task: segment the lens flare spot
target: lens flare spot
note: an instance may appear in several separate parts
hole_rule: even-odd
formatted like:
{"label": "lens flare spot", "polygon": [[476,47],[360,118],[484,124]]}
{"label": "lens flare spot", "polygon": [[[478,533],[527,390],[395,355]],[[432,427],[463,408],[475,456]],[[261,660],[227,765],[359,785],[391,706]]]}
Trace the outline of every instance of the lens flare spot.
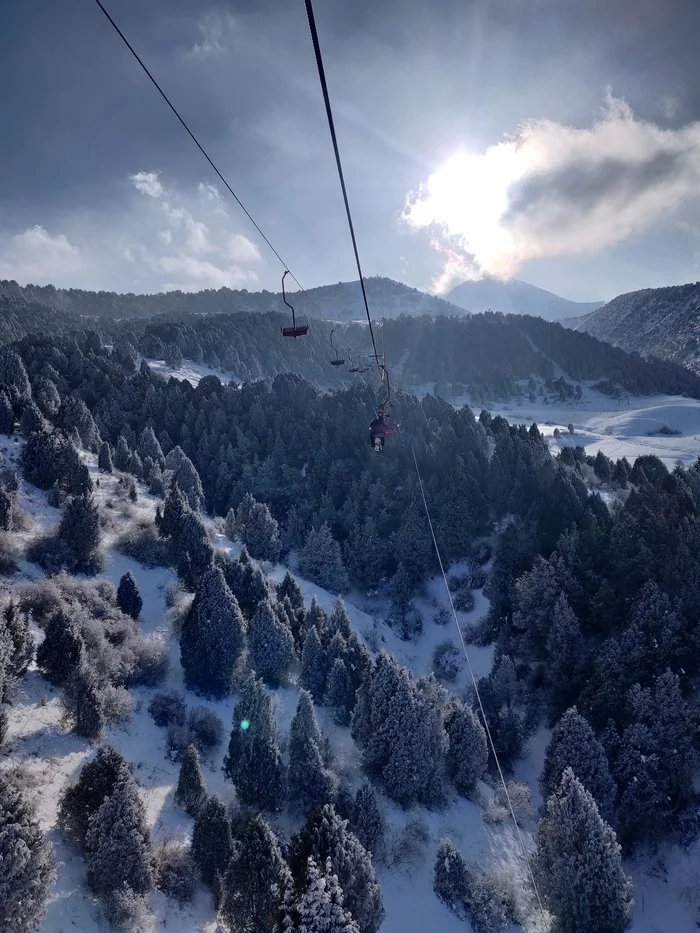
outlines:
{"label": "lens flare spot", "polygon": [[245,719],[240,722],[240,727],[243,731],[248,730],[248,729],[250,725],[250,721],[246,719]]}

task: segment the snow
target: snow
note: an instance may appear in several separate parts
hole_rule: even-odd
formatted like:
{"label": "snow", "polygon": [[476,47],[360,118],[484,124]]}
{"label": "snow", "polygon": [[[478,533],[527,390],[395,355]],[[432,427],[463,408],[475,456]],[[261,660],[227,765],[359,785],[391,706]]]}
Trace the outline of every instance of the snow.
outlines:
{"label": "snow", "polygon": [[[171,615],[165,604],[165,590],[177,578],[166,568],[149,569],[115,551],[113,542],[129,523],[152,518],[156,504],[139,483],[139,498],[136,504],[118,496],[117,478],[98,475],[92,455],[83,455],[94,477],[101,481],[96,491],[102,514],[113,516],[105,532],[105,577],[115,585],[128,569],[133,573],[142,596],[141,631],[166,643],[171,664],[167,682],[159,687],[133,689],[134,709],[128,723],[110,725],[104,737],[132,762],[155,842],[171,836],[185,844],[191,834],[192,820],[173,807],[172,796],[179,766],[166,757],[165,730],[155,726],[146,709],[155,690],[181,689],[189,706],[203,705],[217,712],[225,727],[224,743],[202,765],[208,789],[231,801],[234,789],[224,781],[222,766],[235,696],[216,702],[202,700],[184,689],[178,644],[171,631]],[[39,819],[55,849],[58,874],[41,933],[61,933],[73,929],[93,933],[106,930],[99,904],[87,889],[84,859],[56,830],[56,810],[60,792],[93,753],[90,744],[65,730],[60,695],[31,668],[11,711],[8,741],[0,768],[23,768],[22,783],[37,803]],[[408,813],[385,800],[390,857],[408,822],[421,820],[427,828],[427,842],[413,864],[377,864],[386,912],[382,933],[465,933],[470,926],[453,915],[434,896],[431,876],[439,839],[447,834],[467,857],[483,868],[494,861],[519,862],[520,856],[509,823],[486,823],[480,804],[451,795],[438,813],[416,807]],[[625,409],[587,388],[580,405],[503,407],[499,413],[518,421],[536,420],[545,432],[573,421],[577,435],[558,439],[560,443],[585,443],[590,450],[597,443],[624,444],[627,457],[655,451],[668,462],[695,459],[700,433],[700,402],[669,397],[633,398]],[[626,865],[634,879],[636,903],[631,933],[689,933],[696,928],[700,886],[700,845],[687,852],[671,846],[653,858],[641,858]],[[372,650],[384,647],[418,676],[431,672],[433,648],[447,638],[459,644],[453,623],[440,627],[432,621],[438,605],[448,603],[441,576],[430,580],[417,606],[423,619],[423,633],[418,640],[404,643],[384,621],[386,606],[379,597],[352,592],[345,600],[351,624]],[[194,903],[181,909],[158,892],[150,895],[154,933],[215,933],[217,928],[210,896],[201,886]],[[342,778],[355,788],[364,780],[349,729],[334,725],[323,708],[316,708],[319,724],[332,741]],[[541,804],[538,781],[549,733],[544,727],[530,741],[527,757],[516,763],[512,777],[530,785],[535,809]],[[58,524],[60,512],[47,504],[46,494],[22,482],[21,497],[32,523],[25,536],[42,533]],[[297,687],[293,685],[273,692],[276,719],[281,733],[286,734],[297,703]],[[325,611],[332,611],[336,596],[297,576],[306,604],[315,597]],[[470,660],[477,679],[490,671],[494,649],[468,646]],[[488,608],[483,592],[477,590],[474,611],[458,614],[460,625],[480,619]],[[3,588],[43,576],[41,569],[25,562],[15,580],[3,582]],[[210,524],[215,546],[237,555],[241,549]],[[662,423],[685,432],[679,437],[647,437],[646,431]],[[20,446],[12,439],[0,438],[0,453],[5,460],[16,461]],[[462,694],[470,679],[464,667],[455,683],[445,687]],[[263,565],[271,580],[281,582],[287,567]],[[276,822],[287,834],[297,828],[299,823],[286,815]],[[525,840],[530,841],[537,824],[534,813],[523,825]],[[522,928],[531,933],[542,929],[535,911]],[[487,800],[492,792],[483,784],[480,797]]]}
{"label": "snow", "polygon": [[195,388],[203,377],[212,375],[217,377],[224,385],[230,382],[240,385],[241,381],[235,374],[223,369],[215,369],[205,364],[196,363],[191,360],[185,359],[181,367],[176,370],[166,364],[164,360],[159,360],[148,358],[144,358],[152,371],[166,379],[173,377],[177,379],[189,381]]}

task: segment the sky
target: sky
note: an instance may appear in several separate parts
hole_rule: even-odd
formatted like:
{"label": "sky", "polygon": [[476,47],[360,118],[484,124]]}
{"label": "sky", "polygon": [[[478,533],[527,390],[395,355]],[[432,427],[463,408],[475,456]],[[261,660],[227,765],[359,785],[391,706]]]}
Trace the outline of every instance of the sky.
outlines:
{"label": "sky", "polygon": [[[467,278],[513,276],[575,300],[603,300],[628,290],[700,280],[700,64],[695,47],[700,28],[700,4],[691,0],[396,0],[316,0],[315,7],[364,274],[383,275],[441,294]],[[279,290],[282,269],[127,51],[93,0],[25,0],[4,10],[0,43],[0,278],[68,287],[137,292],[228,287]],[[146,0],[103,1],[296,277],[307,287],[357,278],[302,0]]]}

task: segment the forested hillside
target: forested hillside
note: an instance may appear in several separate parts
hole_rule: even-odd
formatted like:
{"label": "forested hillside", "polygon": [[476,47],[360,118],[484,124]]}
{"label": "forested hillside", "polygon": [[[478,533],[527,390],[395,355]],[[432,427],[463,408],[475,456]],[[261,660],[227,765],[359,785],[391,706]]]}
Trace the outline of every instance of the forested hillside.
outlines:
{"label": "forested hillside", "polygon": [[700,372],[700,282],[685,285],[643,290],[620,295],[580,322],[575,323],[576,328],[623,349],[657,357],[682,364],[695,372]]}
{"label": "forested hillside", "polygon": [[[469,865],[450,837],[438,842],[420,827],[420,813],[471,806],[495,823],[510,816],[483,727],[488,722],[501,765],[509,776],[535,736],[553,726],[539,782],[545,808],[535,834],[528,786],[510,781],[520,820],[533,831],[533,872],[542,898],[562,929],[622,933],[632,913],[632,889],[622,858],[660,842],[688,845],[697,837],[697,731],[700,595],[700,472],[697,466],[670,472],[655,455],[616,461],[571,446],[554,458],[539,431],[436,399],[396,392],[402,432],[377,456],[365,437],[373,389],[360,383],[328,393],[293,372],[237,387],[207,376],[196,386],[133,366],[134,349],[125,335],[110,349],[94,331],[23,339],[0,351],[0,426],[6,458],[0,491],[1,547],[5,611],[0,617],[1,736],[11,761],[23,760],[22,692],[28,677],[52,685],[53,729],[73,732],[76,741],[118,740],[117,722],[168,730],[150,745],[143,775],[108,743],[76,770],[47,819],[84,873],[73,884],[87,884],[115,931],[145,924],[152,888],[183,905],[208,888],[207,906],[227,929],[378,933],[385,913],[381,884],[403,868],[431,878],[436,898],[479,933],[495,933],[533,919],[539,907],[523,864],[508,880],[483,850]],[[15,834],[5,858],[14,864],[28,845],[33,857],[0,900],[0,917],[7,928],[31,931],[40,923],[53,880],[52,855],[27,803],[32,791],[2,766],[0,812]],[[484,718],[472,690],[456,689],[463,665],[451,628],[439,640],[427,632],[451,622],[446,602],[426,599],[426,582],[438,569],[414,464],[415,453],[440,548],[467,640],[494,646],[492,670],[479,680]],[[370,593],[379,620],[361,637],[341,602],[331,612],[305,600],[295,577],[269,576],[280,559],[327,594]],[[154,842],[141,781],[161,783],[176,762],[171,804],[187,815],[185,839]],[[159,640],[142,632],[140,579],[160,566],[180,582],[170,593],[171,625]],[[410,642],[418,652],[427,637],[434,646],[431,676],[416,675],[382,647]],[[483,329],[544,342],[545,322],[484,316]],[[198,697],[224,706],[231,730],[221,772],[206,765],[225,737],[222,722]],[[21,503],[43,497],[56,520],[34,524]],[[29,884],[35,893],[24,926],[15,926],[14,903]],[[114,589],[101,574],[117,554],[131,561]],[[589,338],[567,334],[562,346],[602,346]],[[468,615],[485,593],[491,608],[469,624]],[[26,569],[53,579],[18,588]],[[569,869],[572,832],[578,853],[575,877]],[[641,373],[676,371],[638,361]],[[274,709],[292,701],[282,727]],[[388,831],[383,812],[402,828],[399,836]],[[332,909],[335,927],[320,922]]]}

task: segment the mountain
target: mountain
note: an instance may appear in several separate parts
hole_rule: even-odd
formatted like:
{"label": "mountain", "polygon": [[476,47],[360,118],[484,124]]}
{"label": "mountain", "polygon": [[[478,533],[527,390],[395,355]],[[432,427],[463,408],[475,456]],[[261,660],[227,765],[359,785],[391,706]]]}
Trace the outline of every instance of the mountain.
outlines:
{"label": "mountain", "polygon": [[[283,303],[281,292],[237,290],[226,288],[204,290],[200,292],[172,291],[150,295],[124,294],[103,291],[94,292],[77,289],[58,289],[53,286],[20,286],[14,281],[0,280],[0,297],[38,303],[75,315],[121,318],[143,318],[163,314],[209,314],[247,311],[259,313],[278,311],[289,314]],[[372,317],[393,318],[402,314],[417,315],[463,315],[463,309],[447,301],[385,277],[371,277],[364,280]],[[307,291],[314,305],[301,292],[288,292],[288,298],[303,319],[321,316],[333,321],[349,322],[366,318],[359,281],[313,287]]]}
{"label": "mountain", "polygon": [[567,321],[566,324],[628,351],[636,351],[644,355],[652,355],[681,364],[700,374],[700,282],[685,285],[641,290],[620,295],[580,321]]}
{"label": "mountain", "polygon": [[489,276],[477,281],[467,281],[455,287],[447,295],[448,300],[463,309],[473,312],[491,310],[505,313],[526,314],[540,317],[550,321],[583,316],[599,308],[604,302],[576,302],[563,298],[543,289],[518,280],[502,281]]}

